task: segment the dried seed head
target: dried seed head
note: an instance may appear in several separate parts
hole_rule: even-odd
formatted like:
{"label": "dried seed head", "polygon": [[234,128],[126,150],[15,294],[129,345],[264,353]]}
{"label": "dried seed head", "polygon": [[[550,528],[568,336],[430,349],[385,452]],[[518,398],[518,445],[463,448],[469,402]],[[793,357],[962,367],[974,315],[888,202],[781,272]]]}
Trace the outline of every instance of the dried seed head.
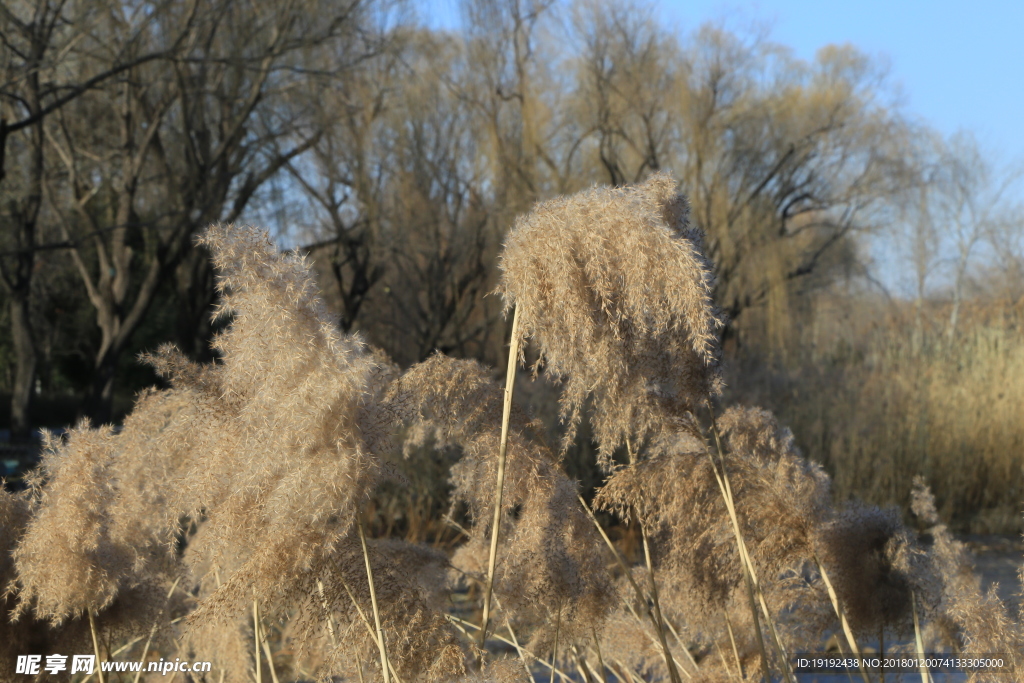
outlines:
{"label": "dried seed head", "polygon": [[711,299],[712,267],[703,254],[700,232],[688,223],[688,206],[671,177],[660,172],[641,185],[624,188],[596,188],[538,204],[530,214],[520,217],[508,237],[501,259],[502,278],[500,286],[507,308],[518,308],[523,339],[532,338],[540,350],[539,364],[553,379],[566,381],[560,412],[569,427],[562,448],[572,442],[584,400],[593,395],[595,428],[602,462],[609,467],[612,451],[628,439],[640,441],[659,432],[667,417],[682,415],[721,387],[718,334],[723,322]]}

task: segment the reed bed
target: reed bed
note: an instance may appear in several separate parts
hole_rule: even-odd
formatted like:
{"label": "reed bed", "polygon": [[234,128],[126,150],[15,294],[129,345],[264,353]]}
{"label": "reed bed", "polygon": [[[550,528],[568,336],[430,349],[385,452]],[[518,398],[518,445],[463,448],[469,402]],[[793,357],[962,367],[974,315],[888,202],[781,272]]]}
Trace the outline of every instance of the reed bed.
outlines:
{"label": "reed bed", "polygon": [[[658,173],[637,187],[594,189],[541,204],[517,221],[502,252],[500,292],[515,322],[504,389],[481,363],[438,355],[404,370],[354,335],[341,334],[319,298],[310,268],[302,257],[277,251],[265,232],[250,227],[214,226],[201,237],[218,267],[222,312],[231,322],[215,342],[217,362],[197,365],[168,345],[145,357],[167,380],[168,388],[143,393],[120,430],[81,424],[62,438],[51,438],[26,491],[0,495],[0,572],[7,587],[0,641],[2,666],[11,666],[18,654],[95,653],[101,659],[174,658],[214,662],[206,681],[526,681],[706,681],[793,680],[792,653],[821,651],[832,633],[847,653],[876,638],[894,648],[1004,654],[1015,681],[1024,679],[1024,637],[1020,618],[979,587],[966,552],[942,523],[924,479],[909,494],[923,534],[906,525],[898,511],[855,502],[836,504],[831,477],[798,450],[793,435],[769,412],[752,406],[721,406],[720,314],[711,301],[712,270],[673,178]],[[448,477],[455,506],[446,517],[452,548],[366,533],[380,490],[414,488],[425,452]],[[536,381],[556,381],[566,439],[549,446],[543,425],[519,407],[511,391],[529,347]],[[585,418],[594,436],[605,480],[589,504],[562,468],[562,456]],[[642,557],[635,558],[613,543],[594,510],[638,527]]]}

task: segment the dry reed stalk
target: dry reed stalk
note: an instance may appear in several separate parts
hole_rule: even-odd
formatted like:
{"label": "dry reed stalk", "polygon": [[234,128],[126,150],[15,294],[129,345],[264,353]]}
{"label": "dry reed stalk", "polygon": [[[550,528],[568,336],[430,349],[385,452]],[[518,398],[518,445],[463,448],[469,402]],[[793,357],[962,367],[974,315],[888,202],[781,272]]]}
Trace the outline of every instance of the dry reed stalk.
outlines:
{"label": "dry reed stalk", "polygon": [[[262,646],[263,652],[266,658],[268,667],[270,671],[273,683],[279,683],[274,665],[269,643],[265,637],[265,632],[261,625],[258,603],[258,600],[254,600],[254,613],[255,635],[258,646]],[[257,658],[260,653],[257,649]]]}
{"label": "dry reed stalk", "polygon": [[605,666],[600,648],[600,644],[596,634],[596,630],[592,627],[591,633],[592,631],[594,642],[594,646],[598,661],[601,673],[599,677],[601,683],[607,683],[607,678]]}
{"label": "dry reed stalk", "polygon": [[[553,665],[557,665],[558,643],[561,620],[561,608],[560,606],[556,613],[556,619],[555,630],[551,661]],[[549,683],[554,683],[554,668],[552,668],[551,677],[550,675]]]}
{"label": "dry reed stalk", "polygon": [[[637,596],[640,604],[648,605],[647,597],[635,581],[627,564],[610,539],[581,495],[577,494],[578,500],[592,522],[599,532],[606,545],[611,551]],[[675,660],[668,647],[663,625],[660,619],[656,617],[653,611],[648,607],[647,613],[655,628],[667,667],[670,673],[673,683],[681,683]]]}
{"label": "dry reed stalk", "polygon": [[857,659],[859,670],[864,683],[870,683],[868,676],[861,659],[861,654],[855,638],[844,611],[829,577],[816,553],[813,558],[815,562],[820,575],[825,585],[833,607],[840,621],[845,636],[852,653]]}
{"label": "dry reed stalk", "polygon": [[324,586],[322,580],[318,578],[317,581],[317,586],[321,601],[325,611],[325,618],[327,623],[330,639],[333,647],[337,647],[337,640],[333,620],[330,611],[330,607],[326,599]]}
{"label": "dry reed stalk", "polygon": [[[694,668],[695,672],[700,670],[700,668],[690,652],[683,642],[682,639],[669,619],[663,619],[665,625],[676,640],[687,657],[687,659]],[[685,673],[686,673],[685,669],[680,669]]]}
{"label": "dry reed stalk", "polygon": [[94,618],[91,608],[86,611],[87,612],[93,646],[96,659],[96,670],[100,683],[105,683],[105,679],[102,668],[102,661]]}
{"label": "dry reed stalk", "polygon": [[[646,565],[651,585],[651,599],[655,622],[662,626],[665,622],[661,612],[659,596],[646,533],[641,522],[641,533]],[[675,663],[674,656],[671,655],[663,625],[658,631],[658,635],[663,651],[667,654],[670,661],[669,672],[672,683],[682,683]]]}
{"label": "dry reed stalk", "polygon": [[922,683],[930,683],[930,675],[927,664],[924,658],[925,653],[916,604],[916,593],[911,589],[911,602],[915,635],[915,642],[922,681]]}
{"label": "dry reed stalk", "polygon": [[511,337],[505,383],[501,431],[494,500],[495,500],[489,551],[487,579],[485,589],[483,609],[482,624],[479,634],[479,645],[483,649],[490,617],[490,609],[499,537],[507,452],[509,422],[511,411],[515,377],[520,345],[519,324],[519,307],[515,308],[513,315]]}
{"label": "dry reed stalk", "polygon": [[260,649],[260,633],[258,615],[258,602],[254,597],[253,604],[254,645],[255,676],[256,678],[256,683],[262,683],[262,673]]}
{"label": "dry reed stalk", "polygon": [[[379,648],[380,646],[377,635],[361,607],[358,603],[353,592],[346,582],[342,578],[341,582],[367,631],[374,645]],[[402,683],[402,681],[396,672],[389,659],[388,663],[392,677],[396,683]]]}
{"label": "dry reed stalk", "polygon": [[[759,584],[755,570],[744,541],[735,507],[735,503],[725,466],[725,457],[713,407],[710,398],[706,398],[706,405],[711,416],[711,427],[720,462],[716,464],[709,450],[708,455],[711,460],[718,483],[728,510],[740,557],[748,583],[748,591],[756,595],[766,622],[769,627],[773,645],[779,658],[784,676],[789,683],[796,683],[790,664]],[[755,628],[759,636],[758,640],[762,650],[762,659],[766,670],[767,666],[756,608],[752,605]],[[764,671],[766,679],[770,680],[770,676]]]}
{"label": "dry reed stalk", "polygon": [[362,521],[358,519],[356,525],[358,529],[364,559],[375,622],[384,683],[390,683],[390,667],[383,630],[381,623],[372,571],[368,553]]}
{"label": "dry reed stalk", "polygon": [[638,677],[633,670],[620,660],[617,659],[613,661],[619,666],[620,670],[624,675],[619,677],[622,679],[631,683],[646,683],[642,678]]}
{"label": "dry reed stalk", "polygon": [[[141,655],[142,660],[145,662],[149,645],[157,629],[158,625],[156,621],[154,621],[143,647]],[[167,594],[167,600],[169,601],[173,594],[179,582],[181,577],[178,577],[172,584]],[[141,667],[133,679],[133,683],[138,683],[141,676]],[[135,639],[125,647],[129,647],[139,639]]]}
{"label": "dry reed stalk", "polygon": [[[770,672],[768,668],[768,659],[760,623],[754,592],[754,583],[747,564],[747,559],[744,552],[744,545],[739,528],[738,520],[735,515],[728,489],[710,451],[706,451],[717,481],[728,510],[734,533],[737,541],[738,553],[744,573],[744,580],[755,633],[755,637],[761,657],[761,663],[762,675],[767,682],[771,680]],[[717,428],[713,428],[715,439],[721,459],[722,451]]]}
{"label": "dry reed stalk", "polygon": [[[551,663],[532,652],[524,647],[523,652],[538,663],[552,671],[565,683],[576,683],[570,676]],[[479,632],[480,626],[450,614],[446,614],[445,617],[455,628],[462,632],[465,636],[471,640],[475,640],[474,636],[470,634],[467,628],[471,628],[475,631]],[[491,637],[507,645],[515,647],[515,643],[497,633],[493,633]]]}
{"label": "dry reed stalk", "polygon": [[578,649],[574,643],[572,650],[574,661],[577,671],[580,675],[582,683],[592,683],[590,676],[587,672],[587,667],[578,650]]}
{"label": "dry reed stalk", "polygon": [[741,680],[744,678],[742,663],[739,654],[730,620],[727,613],[723,612],[728,633],[732,649],[736,662],[738,672]]}
{"label": "dry reed stalk", "polygon": [[515,634],[510,622],[506,616],[506,627],[509,632],[511,639],[520,659],[523,664],[528,678],[532,680],[532,674],[530,671],[529,664]]}
{"label": "dry reed stalk", "polygon": [[363,675],[363,667],[361,659],[356,653],[356,658],[357,672],[360,683],[365,683]]}

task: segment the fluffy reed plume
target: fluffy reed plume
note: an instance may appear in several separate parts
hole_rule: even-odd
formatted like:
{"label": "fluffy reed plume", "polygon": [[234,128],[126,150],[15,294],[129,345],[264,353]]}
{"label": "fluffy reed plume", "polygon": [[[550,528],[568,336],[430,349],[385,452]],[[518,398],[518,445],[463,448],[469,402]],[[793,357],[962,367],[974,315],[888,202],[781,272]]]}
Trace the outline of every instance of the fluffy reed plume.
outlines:
{"label": "fluffy reed plume", "polygon": [[[186,581],[200,586],[200,601],[190,620],[194,627],[223,621],[237,637],[239,618],[255,598],[270,619],[307,604],[318,579],[330,583],[332,562],[351,562],[351,534],[362,502],[392,470],[381,460],[395,416],[380,402],[396,368],[366,349],[358,338],[341,335],[316,295],[313,277],[302,258],[277,252],[265,232],[222,225],[209,230],[201,240],[211,251],[220,276],[221,312],[233,316],[229,329],[215,340],[221,362],[204,366],[192,363],[168,346],[145,358],[171,381],[171,390],[144,393],[122,430],[77,428],[63,444],[52,440],[43,461],[37,508],[14,554],[18,575],[19,610],[57,621],[115,606],[118,596],[176,572],[187,572]],[[394,618],[400,641],[425,631],[422,621]],[[181,519],[200,525],[201,533],[182,539]],[[171,551],[179,540],[188,540],[188,550],[179,564]],[[365,590],[366,574],[352,575],[352,590]],[[379,571],[384,578],[394,573],[385,561]],[[452,638],[442,623],[440,638]],[[247,665],[233,674],[243,679]]]}
{"label": "fluffy reed plume", "polygon": [[[665,612],[680,620],[683,629],[698,641],[729,648],[723,613],[740,625],[750,621],[741,565],[725,505],[703,443],[686,434],[652,443],[652,455],[615,471],[597,494],[595,505],[626,518],[636,515],[649,537],[653,563],[661,588]],[[790,638],[809,636],[832,617],[820,607],[820,588],[791,580],[812,556],[815,531],[831,517],[829,481],[821,468],[801,458],[788,431],[779,427],[771,413],[758,409],[730,408],[721,419],[724,443],[729,453],[727,467],[740,518],[741,529],[770,603],[790,606]]]}
{"label": "fluffy reed plume", "polygon": [[12,554],[13,549],[24,533],[31,515],[31,490],[18,493],[13,493],[7,490],[5,481],[0,480],[0,536],[0,590],[6,590],[15,577],[15,567]]}
{"label": "fluffy reed plume", "polygon": [[688,204],[670,176],[660,172],[641,185],[624,188],[598,188],[538,204],[531,213],[518,219],[505,244],[501,260],[501,289],[507,308],[518,308],[522,339],[533,338],[541,355],[537,363],[554,379],[566,381],[561,403],[562,418],[568,424],[562,449],[573,441],[584,400],[593,396],[595,432],[603,465],[610,466],[612,451],[628,439],[638,443],[660,431],[670,416],[682,416],[720,388],[718,331],[723,323],[711,300],[712,269],[702,252],[700,231],[688,222]]}
{"label": "fluffy reed plume", "polygon": [[46,648],[47,630],[45,624],[26,618],[12,623],[11,616],[17,602],[13,593],[16,588],[15,580],[16,574],[12,553],[13,549],[24,532],[31,514],[30,490],[13,494],[0,485],[0,661],[13,662],[18,655],[28,652],[41,652]]}
{"label": "fluffy reed plume", "polygon": [[[830,480],[820,467],[801,458],[788,429],[781,428],[769,412],[754,408],[729,408],[720,420],[728,471],[744,537],[768,601],[778,612],[778,625],[787,648],[818,649],[820,634],[837,620],[820,579],[813,570],[815,557],[825,566],[855,632],[877,635],[879,627],[900,634],[911,628],[910,592],[927,608],[937,602],[937,585],[922,548],[900,522],[897,512],[853,505],[836,510],[831,503]],[[615,471],[597,494],[595,505],[626,517],[635,514],[650,537],[653,562],[661,589],[663,611],[698,646],[732,652],[725,621],[728,617],[744,667],[753,670],[758,653],[753,641],[740,564],[729,521],[704,444],[688,434],[653,442],[650,456]],[[731,666],[733,662],[716,656],[709,666]],[[614,633],[604,648],[615,648]]]}
{"label": "fluffy reed plume", "polygon": [[117,474],[116,436],[110,427],[94,430],[80,425],[68,434],[66,445],[51,435],[46,436],[41,466],[37,474],[46,483],[38,488],[32,516],[13,554],[20,601],[15,613],[19,616],[31,608],[36,617],[58,624],[70,618],[80,617],[90,610],[95,614],[111,606],[121,591],[159,582],[173,571],[171,556],[158,548],[144,521],[117,514],[111,503],[122,493]]}
{"label": "fluffy reed plume", "polygon": [[[494,591],[511,618],[534,627],[530,648],[541,647],[552,637],[556,614],[561,613],[562,638],[584,639],[593,624],[599,623],[608,607],[610,585],[597,550],[601,541],[578,505],[576,483],[567,479],[539,438],[540,427],[531,425],[521,411],[513,409],[507,454],[502,539]],[[478,362],[450,359],[439,354],[412,368],[395,383],[386,405],[411,425],[407,448],[432,436],[438,447],[459,445],[464,455],[451,469],[454,499],[466,503],[473,522],[471,540],[458,551],[452,561],[459,570],[480,581],[486,576],[487,546],[494,506],[493,491],[501,424],[502,392]]]}
{"label": "fluffy reed plume", "polygon": [[481,669],[458,679],[457,683],[532,683],[527,677],[521,662],[515,660],[504,659],[490,661]]}
{"label": "fluffy reed plume", "polygon": [[884,509],[853,503],[838,511],[832,520],[819,531],[819,557],[827,570],[851,627],[858,636],[873,637],[883,628],[903,637],[913,633],[913,615],[911,601],[911,590],[917,596],[918,608],[929,610],[938,600],[938,585],[923,549],[914,536],[903,524],[898,509]]}
{"label": "fluffy reed plume", "polygon": [[196,556],[208,555],[211,566],[236,566],[216,591],[201,603],[193,619],[239,612],[255,598],[266,605],[287,604],[314,564],[327,555],[351,531],[359,505],[385,473],[374,450],[385,437],[366,405],[378,384],[388,380],[388,369],[355,338],[341,335],[317,295],[313,278],[303,258],[279,253],[262,230],[221,225],[206,232],[200,241],[210,249],[219,275],[220,313],[232,316],[230,327],[214,341],[222,363],[197,367],[166,347],[149,359],[187,399],[189,408],[163,428],[162,439],[177,446],[187,463],[170,502],[172,510],[204,521],[205,534],[193,540]]}
{"label": "fluffy reed plume", "polygon": [[960,646],[965,656],[998,655],[1007,661],[1008,669],[1002,673],[988,672],[973,672],[967,679],[971,681],[999,681],[1024,679],[1024,628],[1020,620],[1015,621],[997,595],[997,586],[992,586],[987,592],[983,592],[966,547],[954,539],[946,526],[940,523],[932,493],[921,477],[916,477],[912,496],[912,511],[923,523],[928,525],[934,543],[929,555],[941,584],[941,600],[934,610],[938,616],[951,622],[955,625]]}

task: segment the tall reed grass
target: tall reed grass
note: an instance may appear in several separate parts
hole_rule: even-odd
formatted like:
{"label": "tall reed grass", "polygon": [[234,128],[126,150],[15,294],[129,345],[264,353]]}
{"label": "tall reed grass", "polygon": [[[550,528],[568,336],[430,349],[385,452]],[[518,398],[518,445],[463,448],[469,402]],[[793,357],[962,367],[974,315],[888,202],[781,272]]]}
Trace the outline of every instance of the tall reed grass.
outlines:
{"label": "tall reed grass", "polygon": [[[729,378],[733,399],[771,405],[792,426],[806,455],[820,462],[833,474],[836,494],[842,499],[854,497],[881,504],[896,503],[909,510],[909,493],[914,476],[923,475],[935,492],[941,514],[960,530],[981,533],[1021,533],[1021,500],[1024,496],[1024,423],[1019,415],[1024,399],[1024,339],[1020,332],[1024,309],[976,310],[952,342],[940,326],[916,328],[912,311],[870,312],[853,300],[825,301],[803,336],[792,340],[799,362],[767,361],[756,351],[735,365]],[[837,320],[840,307],[862,322]],[[928,317],[942,319],[941,308]]]}
{"label": "tall reed grass", "polygon": [[[711,269],[674,180],[660,173],[637,187],[593,190],[539,205],[516,223],[503,252],[501,293],[518,318],[514,342],[531,345],[538,358],[533,370],[561,383],[560,413],[571,435],[588,405],[605,479],[592,505],[639,527],[643,558],[636,563],[616,546],[561,465],[561,448],[547,445],[544,425],[512,403],[484,365],[438,354],[403,371],[354,335],[341,335],[319,298],[311,271],[302,257],[279,252],[261,230],[214,226],[201,238],[215,259],[227,328],[216,340],[217,363],[196,365],[168,346],[144,358],[168,379],[169,388],[144,392],[121,429],[80,425],[64,438],[52,438],[27,492],[0,494],[0,569],[8,611],[0,627],[0,662],[11,667],[17,654],[96,651],[100,659],[163,657],[215,662],[209,681],[292,680],[523,681],[537,673],[566,681],[738,681],[793,677],[789,653],[820,650],[826,632],[846,632],[850,648],[880,635],[887,644],[1006,654],[1013,676],[1024,677],[1024,634],[993,593],[981,593],[964,550],[939,521],[932,494],[922,480],[913,489],[914,510],[932,541],[927,543],[892,509],[835,501],[833,482],[822,467],[804,458],[790,431],[765,409],[715,405],[722,386],[718,333],[723,319],[711,302]],[[447,473],[455,505],[444,522],[462,539],[454,550],[365,533],[382,489],[413,486],[425,452]],[[511,391],[520,359],[514,343],[506,387]]]}

